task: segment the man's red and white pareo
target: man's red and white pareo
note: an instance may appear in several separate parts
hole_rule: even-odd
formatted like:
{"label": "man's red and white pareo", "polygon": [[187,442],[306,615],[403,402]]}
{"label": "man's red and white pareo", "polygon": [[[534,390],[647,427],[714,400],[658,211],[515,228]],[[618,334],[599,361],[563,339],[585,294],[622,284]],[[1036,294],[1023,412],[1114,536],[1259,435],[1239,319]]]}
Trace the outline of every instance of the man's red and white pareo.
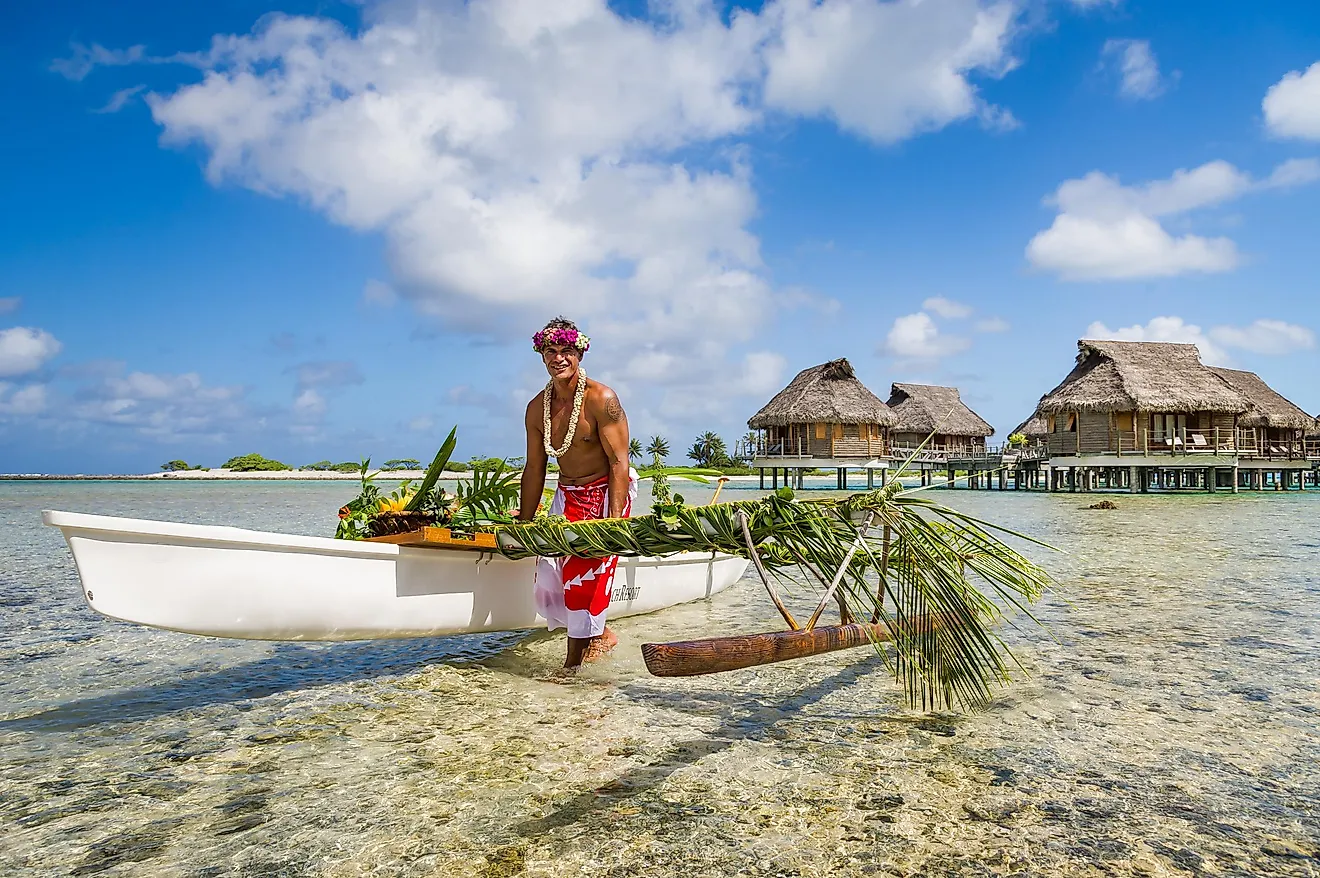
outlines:
{"label": "man's red and white pareo", "polygon": [[[618,556],[596,559],[568,558],[540,558],[537,564],[534,585],[534,596],[538,611],[547,621],[548,630],[566,628],[569,638],[588,638],[600,636],[604,632]],[[609,511],[608,476],[585,486],[559,485],[550,508],[551,515],[564,515],[570,522],[607,518]],[[637,493],[638,475],[630,470],[629,492],[622,515],[628,518]]]}

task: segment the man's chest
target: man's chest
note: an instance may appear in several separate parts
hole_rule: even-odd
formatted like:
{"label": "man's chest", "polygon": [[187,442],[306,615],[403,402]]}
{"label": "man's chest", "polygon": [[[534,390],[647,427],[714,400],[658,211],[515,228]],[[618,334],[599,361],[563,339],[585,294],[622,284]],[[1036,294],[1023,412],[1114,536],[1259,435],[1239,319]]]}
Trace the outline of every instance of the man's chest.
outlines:
{"label": "man's chest", "polygon": [[[562,403],[557,400],[551,404],[551,433],[552,441],[557,440],[561,443],[567,433],[573,407],[570,400]],[[596,426],[586,411],[582,411],[579,415],[573,441],[573,445],[584,444],[593,444],[598,442]]]}

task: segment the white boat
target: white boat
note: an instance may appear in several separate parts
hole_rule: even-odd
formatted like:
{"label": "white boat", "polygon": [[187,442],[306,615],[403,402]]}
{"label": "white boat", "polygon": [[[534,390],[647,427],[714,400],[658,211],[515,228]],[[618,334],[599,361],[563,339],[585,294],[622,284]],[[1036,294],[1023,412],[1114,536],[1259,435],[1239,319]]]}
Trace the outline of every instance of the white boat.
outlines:
{"label": "white boat", "polygon": [[[264,640],[328,641],[421,637],[545,627],[531,596],[535,559],[510,560],[492,553],[278,534],[230,527],[183,524],[46,510],[44,523],[60,528],[72,552],[88,604],[99,613],[120,620],[197,635]],[[620,558],[608,616],[614,618],[647,613],[714,595],[736,582],[747,568],[747,559],[712,553],[686,553],[663,558]]]}

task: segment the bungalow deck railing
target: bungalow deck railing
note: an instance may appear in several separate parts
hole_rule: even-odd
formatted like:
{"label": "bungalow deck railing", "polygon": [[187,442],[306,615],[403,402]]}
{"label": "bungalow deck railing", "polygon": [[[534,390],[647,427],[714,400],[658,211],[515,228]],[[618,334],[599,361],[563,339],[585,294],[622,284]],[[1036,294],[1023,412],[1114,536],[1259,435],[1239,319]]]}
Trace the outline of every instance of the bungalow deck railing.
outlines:
{"label": "bungalow deck railing", "polygon": [[741,459],[803,460],[816,458],[821,459],[833,458],[855,460],[868,460],[889,456],[889,446],[884,438],[833,437],[828,439],[812,439],[803,437],[781,438],[772,439],[762,436],[755,439],[742,439],[735,443],[735,457]]}
{"label": "bungalow deck railing", "polygon": [[892,458],[905,460],[911,457],[915,460],[923,462],[941,462],[951,459],[969,459],[978,455],[985,456],[987,449],[983,447],[931,443],[923,445],[908,443],[896,443],[892,446],[891,453]]}
{"label": "bungalow deck railing", "polygon": [[1095,435],[1080,436],[1076,433],[1053,434],[1048,444],[1051,452],[1059,457],[1095,454],[1114,454],[1118,456],[1168,456],[1223,455],[1269,459],[1294,460],[1320,456],[1320,440],[1282,439],[1265,439],[1253,430],[1179,428],[1161,431],[1146,429],[1127,431],[1110,431],[1102,438]]}
{"label": "bungalow deck railing", "polygon": [[983,446],[933,445],[921,446],[909,444],[895,444],[891,450],[891,458],[896,461],[906,460],[910,457],[917,462],[930,463],[942,463],[950,461],[992,461],[1003,462],[1041,460],[1049,457],[1049,449],[1043,445],[1003,446]]}
{"label": "bungalow deck railing", "polygon": [[735,443],[735,458],[748,460],[757,458],[796,459],[808,458],[812,457],[809,440],[801,437],[770,439],[762,435],[754,440],[742,439]]}
{"label": "bungalow deck railing", "polygon": [[1127,455],[1155,456],[1166,454],[1171,456],[1236,454],[1237,450],[1234,431],[1215,428],[1204,430],[1181,428],[1160,431],[1148,429],[1136,431],[1116,431],[1110,442],[1110,450],[1120,456]]}
{"label": "bungalow deck railing", "polygon": [[1238,453],[1243,456],[1271,459],[1299,460],[1309,456],[1307,442],[1300,438],[1274,439],[1262,437],[1254,430],[1239,430],[1238,435]]}

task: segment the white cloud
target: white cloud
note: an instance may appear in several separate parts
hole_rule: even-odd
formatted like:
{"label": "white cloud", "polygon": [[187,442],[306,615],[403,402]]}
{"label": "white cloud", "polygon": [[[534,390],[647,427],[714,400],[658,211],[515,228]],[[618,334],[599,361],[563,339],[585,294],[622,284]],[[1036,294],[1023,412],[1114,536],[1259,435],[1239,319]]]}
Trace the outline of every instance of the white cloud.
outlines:
{"label": "white cloud", "polygon": [[968,118],[981,117],[997,128],[1012,118],[1007,111],[983,102],[968,77],[970,73],[999,77],[1017,65],[1008,48],[1017,9],[1009,2],[985,4],[976,0],[877,3],[873,0],[782,0],[766,7],[774,34],[765,53],[765,103],[769,107],[807,116],[826,115],[843,127],[880,143],[891,143]]}
{"label": "white cloud", "polygon": [[0,331],[0,377],[15,377],[36,371],[47,361],[61,351],[62,345],[54,336],[43,330],[27,327],[14,327]]}
{"label": "white cloud", "polygon": [[0,382],[0,415],[29,416],[40,414],[47,406],[47,387],[42,384],[33,384],[15,389],[13,385],[6,382]]}
{"label": "white cloud", "polygon": [[[250,36],[216,37],[211,50],[192,60],[204,70],[201,82],[147,98],[167,144],[202,144],[212,182],[231,181],[269,195],[295,195],[343,226],[384,232],[390,255],[392,289],[452,327],[474,328],[508,340],[553,313],[568,311],[594,336],[592,375],[655,377],[637,390],[677,401],[699,388],[719,406],[755,385],[770,363],[744,351],[759,326],[786,305],[767,281],[757,238],[747,228],[758,210],[750,170],[735,143],[770,110],[831,118],[873,140],[888,143],[971,117],[1003,121],[1012,117],[979,98],[969,76],[1000,76],[1015,63],[1008,53],[1014,5],[980,1],[772,0],[756,13],[698,0],[658,4],[662,23],[623,17],[601,0],[449,2],[374,5],[363,30],[353,34],[328,19],[269,17]],[[711,392],[712,372],[744,375]],[[655,371],[657,351],[681,364]],[[381,290],[369,286],[364,299],[383,302]],[[719,334],[692,331],[700,326],[720,326]]]}
{"label": "white cloud", "polygon": [[882,352],[898,358],[916,360],[935,359],[965,350],[970,346],[970,341],[962,337],[942,335],[933,319],[925,311],[898,317],[890,329],[882,346]]}
{"label": "white cloud", "polygon": [[362,384],[365,380],[356,363],[349,361],[308,361],[289,367],[285,372],[292,372],[296,377],[292,410],[294,418],[301,421],[315,421],[323,418],[328,409],[328,395],[348,386]]}
{"label": "white cloud", "polygon": [[1320,62],[1315,62],[1304,72],[1292,71],[1268,89],[1262,104],[1267,129],[1275,136],[1320,140]]}
{"label": "white cloud", "polygon": [[1051,226],[1033,237],[1025,252],[1033,266],[1056,273],[1064,280],[1125,279],[1170,276],[1195,272],[1224,272],[1236,267],[1240,260],[1235,243],[1226,237],[1211,238],[1189,233],[1174,236],[1165,229],[1159,219],[1222,204],[1252,192],[1293,187],[1320,179],[1320,164],[1312,159],[1284,161],[1264,180],[1257,180],[1225,161],[1212,161],[1191,170],[1179,169],[1170,178],[1135,186],[1122,186],[1116,178],[1094,170],[1083,178],[1065,181],[1047,202],[1060,210]]}
{"label": "white cloud", "polygon": [[138,85],[120,90],[114,93],[105,105],[92,112],[100,114],[112,114],[120,111],[134,97],[145,89],[146,85]]}
{"label": "white cloud", "polygon": [[977,332],[984,333],[1002,333],[1010,330],[1011,326],[1007,321],[1000,317],[995,316],[978,320],[974,327]]}
{"label": "white cloud", "polygon": [[141,45],[133,46],[122,50],[106,49],[98,44],[86,45],[74,43],[70,57],[53,61],[50,65],[51,70],[71,80],[80,81],[98,66],[122,66],[137,63],[145,59],[145,46]]}
{"label": "white cloud", "polygon": [[1312,330],[1277,320],[1260,319],[1245,327],[1226,325],[1216,326],[1207,331],[1176,316],[1159,316],[1146,323],[1111,330],[1102,322],[1094,322],[1086,329],[1085,338],[1137,341],[1163,341],[1195,344],[1199,348],[1203,361],[1211,365],[1233,365],[1230,349],[1241,349],[1260,354],[1281,355],[1315,346],[1315,336]]}
{"label": "white cloud", "polygon": [[6,314],[17,310],[21,306],[22,298],[16,296],[14,297],[0,297],[0,314]]}
{"label": "white cloud", "polygon": [[218,439],[234,429],[253,427],[253,419],[244,402],[245,389],[237,386],[207,386],[196,372],[176,375],[138,372],[123,374],[106,372],[98,382],[80,388],[67,414],[69,419],[94,425],[124,428],[138,434],[164,441],[190,436]]}
{"label": "white cloud", "polygon": [[948,319],[961,319],[969,317],[974,311],[970,306],[942,297],[933,297],[925,300],[921,306],[924,311],[931,312],[938,316]]}
{"label": "white cloud", "polygon": [[1272,319],[1259,319],[1245,327],[1220,326],[1210,329],[1210,335],[1214,340],[1227,347],[1244,349],[1258,354],[1279,355],[1314,348],[1316,341],[1315,333],[1308,328]]}
{"label": "white cloud", "polygon": [[315,389],[307,388],[296,394],[293,406],[293,410],[296,417],[308,419],[321,417],[326,413],[327,405],[325,397]]}
{"label": "white cloud", "polygon": [[1163,93],[1165,86],[1155,57],[1148,40],[1110,39],[1103,45],[1102,56],[1106,63],[1115,64],[1121,77],[1120,94],[1129,99],[1152,99]]}

